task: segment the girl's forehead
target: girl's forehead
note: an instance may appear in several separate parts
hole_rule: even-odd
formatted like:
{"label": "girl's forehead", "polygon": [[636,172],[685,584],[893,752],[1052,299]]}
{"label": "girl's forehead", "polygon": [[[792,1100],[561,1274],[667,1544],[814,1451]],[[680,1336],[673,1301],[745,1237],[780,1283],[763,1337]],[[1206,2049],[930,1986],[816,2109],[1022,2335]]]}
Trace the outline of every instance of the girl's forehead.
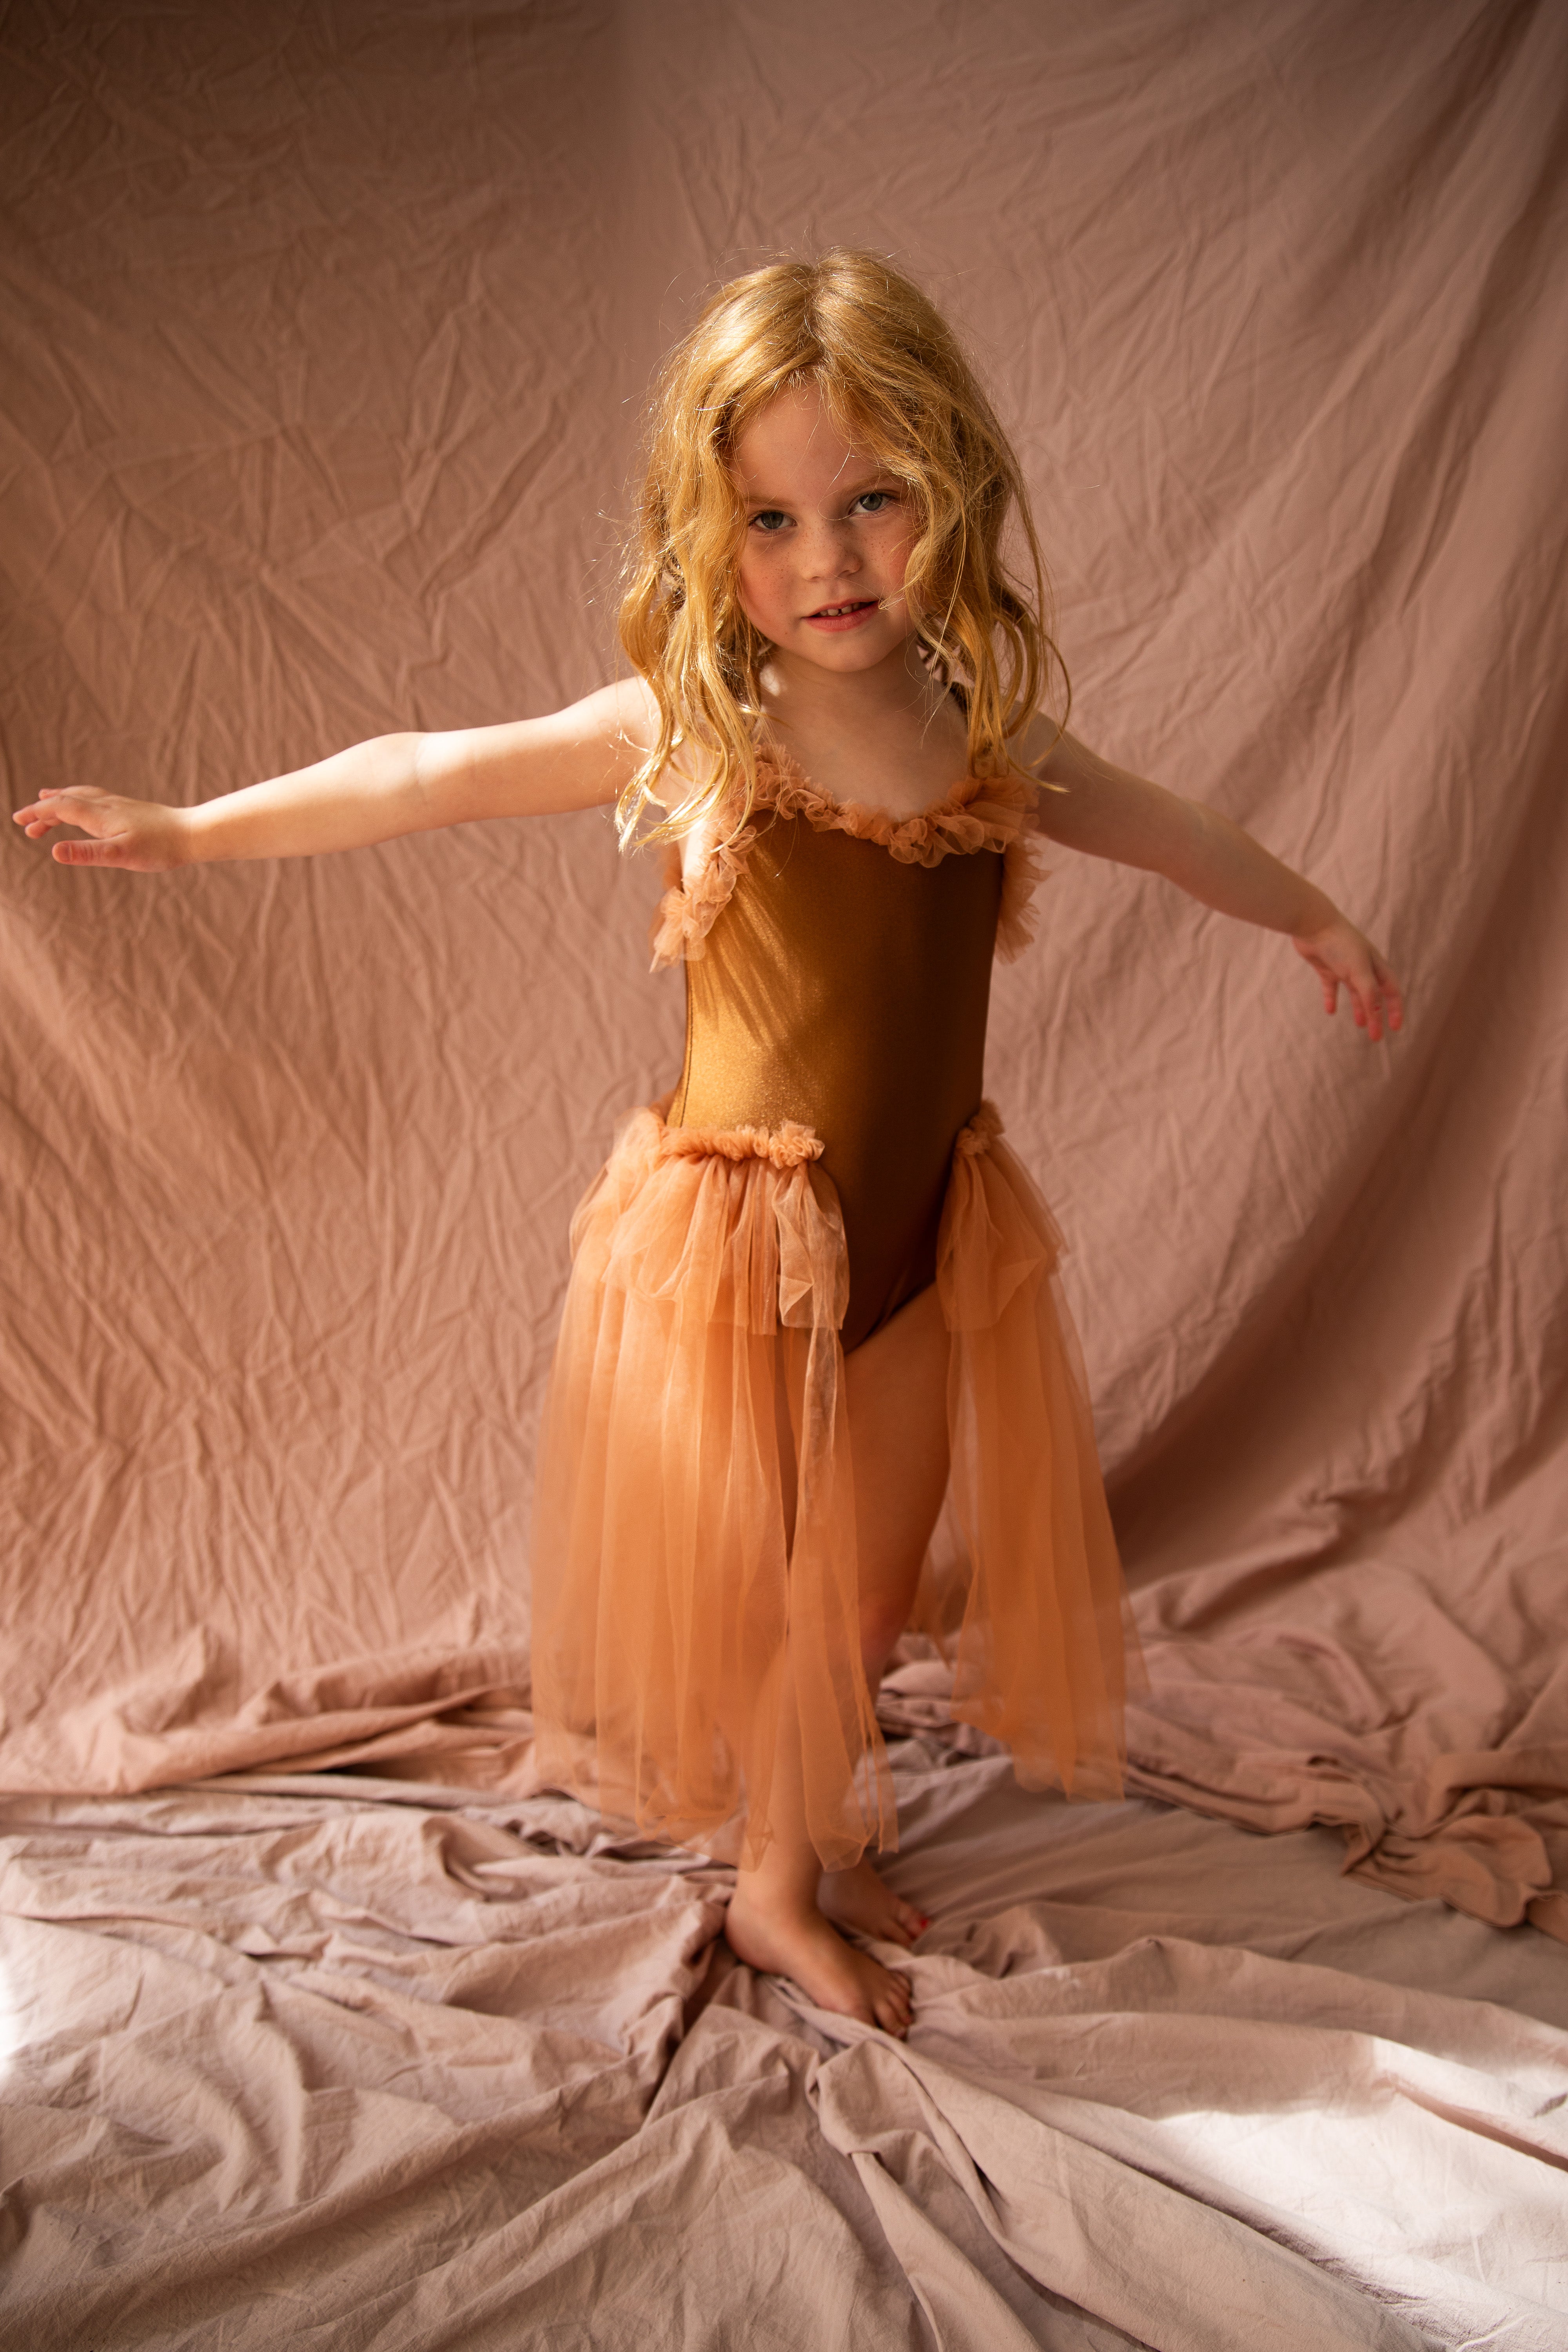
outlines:
{"label": "girl's forehead", "polygon": [[768,497],[792,487],[799,493],[828,489],[854,476],[878,471],[878,459],[848,439],[818,385],[810,383],[781,390],[757,414],[736,440],[732,462],[736,478],[749,496]]}

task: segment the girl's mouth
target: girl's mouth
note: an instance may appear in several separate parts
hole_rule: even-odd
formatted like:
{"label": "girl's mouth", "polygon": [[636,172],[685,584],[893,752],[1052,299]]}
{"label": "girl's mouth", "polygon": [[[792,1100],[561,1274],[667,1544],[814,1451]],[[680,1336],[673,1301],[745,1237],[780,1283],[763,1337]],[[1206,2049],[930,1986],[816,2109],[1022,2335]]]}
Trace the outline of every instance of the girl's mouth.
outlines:
{"label": "girl's mouth", "polygon": [[805,616],[808,625],[822,630],[838,632],[854,628],[879,609],[879,599],[848,600],[826,606]]}

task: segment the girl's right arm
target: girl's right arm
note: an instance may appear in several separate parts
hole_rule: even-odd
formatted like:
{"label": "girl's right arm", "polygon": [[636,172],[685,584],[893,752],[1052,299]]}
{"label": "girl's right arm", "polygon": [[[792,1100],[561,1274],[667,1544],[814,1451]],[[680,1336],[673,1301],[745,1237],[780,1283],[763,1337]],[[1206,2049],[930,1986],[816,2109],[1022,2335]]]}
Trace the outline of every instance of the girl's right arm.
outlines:
{"label": "girl's right arm", "polygon": [[186,808],[134,800],[88,785],[48,789],[14,818],[31,839],[41,839],[58,824],[74,826],[89,838],[58,840],[51,853],[58,863],[153,872],[197,862],[305,856],[366,845],[407,834],[486,818],[562,813],[613,803],[655,740],[652,698],[638,679],[601,690],[548,717],[473,730],[388,735],[363,742],[301,770]]}

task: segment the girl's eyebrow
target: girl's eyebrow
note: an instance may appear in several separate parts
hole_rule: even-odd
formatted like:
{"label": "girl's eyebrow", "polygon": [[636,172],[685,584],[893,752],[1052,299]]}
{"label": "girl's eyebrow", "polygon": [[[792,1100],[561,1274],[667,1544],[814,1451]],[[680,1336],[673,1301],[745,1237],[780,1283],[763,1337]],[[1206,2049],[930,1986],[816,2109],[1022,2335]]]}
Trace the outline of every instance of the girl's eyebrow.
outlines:
{"label": "girl's eyebrow", "polygon": [[[836,497],[851,500],[870,489],[894,484],[896,479],[889,472],[878,467],[862,478],[850,474],[841,485],[836,485]],[[749,509],[758,511],[776,510],[790,511],[801,502],[789,498],[756,496],[746,498],[745,504]]]}

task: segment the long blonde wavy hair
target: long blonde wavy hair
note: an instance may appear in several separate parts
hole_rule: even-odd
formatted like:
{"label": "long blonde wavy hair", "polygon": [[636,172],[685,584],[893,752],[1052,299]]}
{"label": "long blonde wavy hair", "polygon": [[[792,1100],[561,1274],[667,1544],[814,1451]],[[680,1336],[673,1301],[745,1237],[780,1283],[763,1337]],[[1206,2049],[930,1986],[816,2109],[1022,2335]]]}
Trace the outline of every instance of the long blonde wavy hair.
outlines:
{"label": "long blonde wavy hair", "polygon": [[[1071,702],[1065,666],[1047,627],[1047,578],[1017,460],[953,333],[924,293],[879,256],[836,247],[814,260],[781,260],[729,282],[668,355],[656,387],[646,436],[644,473],[619,617],[620,644],[658,703],[658,739],[616,803],[622,845],[637,837],[651,802],[664,814],[639,834],[644,840],[678,838],[741,787],[734,830],[745,824],[755,791],[761,670],[769,646],[741,608],[736,583],[746,514],[731,469],[736,444],[765,404],[788,387],[816,385],[840,433],[908,487],[919,523],[904,588],[921,648],[938,676],[964,688],[970,773],[984,778],[1019,772],[1012,747],[1044,699],[1055,671]],[[673,801],[663,781],[678,749],[691,777]],[[1022,577],[1004,559],[1002,541],[1010,517],[1021,543]]]}

